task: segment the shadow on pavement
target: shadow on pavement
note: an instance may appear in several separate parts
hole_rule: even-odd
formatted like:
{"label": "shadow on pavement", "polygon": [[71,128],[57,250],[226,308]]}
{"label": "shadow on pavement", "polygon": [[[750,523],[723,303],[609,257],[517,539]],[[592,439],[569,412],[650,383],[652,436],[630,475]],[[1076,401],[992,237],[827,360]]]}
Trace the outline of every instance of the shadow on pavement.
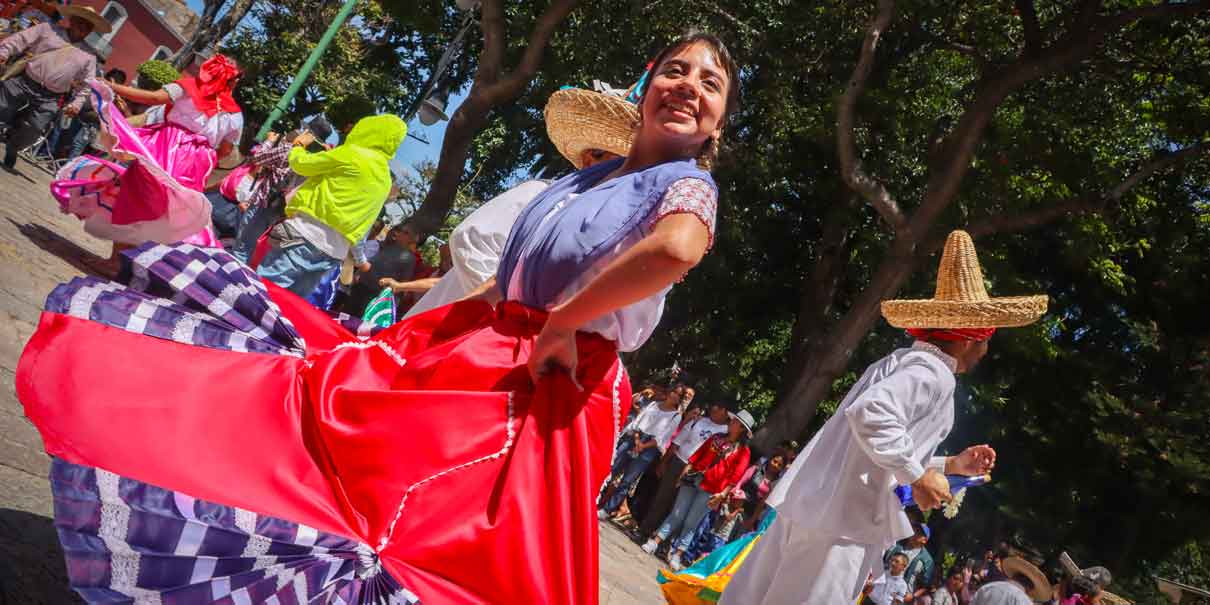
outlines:
{"label": "shadow on pavement", "polygon": [[84,273],[105,278],[112,278],[117,267],[108,267],[108,259],[99,256],[85,249],[68,239],[63,237],[41,225],[30,223],[21,224],[10,218],[8,220],[26,237],[37,246],[45,251],[58,257]]}
{"label": "shadow on pavement", "polygon": [[52,519],[22,511],[0,508],[0,605],[67,605],[83,603],[68,587],[64,560]]}

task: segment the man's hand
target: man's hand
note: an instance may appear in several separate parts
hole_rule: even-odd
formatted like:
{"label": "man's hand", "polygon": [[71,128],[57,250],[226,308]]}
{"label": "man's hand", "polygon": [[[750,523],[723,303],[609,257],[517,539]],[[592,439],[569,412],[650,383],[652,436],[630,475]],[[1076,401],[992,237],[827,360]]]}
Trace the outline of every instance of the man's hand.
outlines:
{"label": "man's hand", "polygon": [[358,272],[365,273],[371,271],[371,263],[367,261],[357,265]]}
{"label": "man's hand", "polygon": [[295,137],[292,143],[292,145],[306,147],[315,141],[314,135],[309,131],[304,131]]}
{"label": "man's hand", "polygon": [[943,474],[935,469],[929,469],[911,485],[913,499],[922,511],[926,511],[941,507],[944,502],[948,502],[952,497],[949,488],[949,483]]}
{"label": "man's hand", "polygon": [[64,107],[63,112],[66,115],[70,117],[75,117],[79,114],[81,110],[79,106],[69,105]]}
{"label": "man's hand", "polygon": [[979,476],[990,472],[995,466],[996,452],[988,445],[984,444],[969,447],[958,455],[947,459],[945,467],[945,473],[966,476]]}

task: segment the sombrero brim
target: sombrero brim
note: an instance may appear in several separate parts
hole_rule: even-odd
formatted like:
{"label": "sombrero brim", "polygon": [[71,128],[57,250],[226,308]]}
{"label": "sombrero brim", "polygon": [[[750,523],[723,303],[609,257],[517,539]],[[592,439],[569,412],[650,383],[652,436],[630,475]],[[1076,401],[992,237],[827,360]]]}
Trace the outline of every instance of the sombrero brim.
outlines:
{"label": "sombrero brim", "polygon": [[87,20],[93,24],[94,28],[94,32],[102,34],[108,33],[112,31],[112,25],[101,15],[93,11],[87,10],[83,8],[71,5],[60,5],[56,7],[57,12],[64,16],[77,17]]}
{"label": "sombrero brim", "polygon": [[917,300],[893,300],[881,302],[882,314],[891,325],[900,328],[933,328],[940,329],[1017,327],[1032,324],[1042,317],[1047,309],[1048,296],[1042,295],[1031,296],[994,298],[981,301]]}
{"label": "sombrero brim", "polygon": [[623,156],[628,155],[639,113],[637,107],[621,98],[583,89],[570,88],[557,91],[551,95],[544,112],[548,135],[560,153],[579,169],[583,152],[589,149],[599,149]]}
{"label": "sombrero brim", "polygon": [[1029,578],[1034,585],[1033,590],[1029,591],[1030,598],[1036,601],[1046,601],[1053,597],[1053,587],[1043,572],[1036,566],[1018,557],[1008,557],[1003,560],[1001,564],[1004,574],[1010,578],[1014,575],[1019,574]]}

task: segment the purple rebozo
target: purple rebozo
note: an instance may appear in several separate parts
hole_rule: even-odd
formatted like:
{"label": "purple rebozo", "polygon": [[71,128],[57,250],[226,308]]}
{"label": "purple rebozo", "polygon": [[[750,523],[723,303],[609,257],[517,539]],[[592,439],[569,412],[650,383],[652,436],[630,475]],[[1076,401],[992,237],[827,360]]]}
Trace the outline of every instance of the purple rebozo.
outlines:
{"label": "purple rebozo", "polygon": [[[956,494],[960,491],[968,487],[983,485],[991,481],[991,476],[987,474],[972,477],[956,475],[946,475],[950,488],[951,494]],[[904,508],[916,506],[912,494],[912,490],[910,485],[902,485],[897,487],[893,490]]]}

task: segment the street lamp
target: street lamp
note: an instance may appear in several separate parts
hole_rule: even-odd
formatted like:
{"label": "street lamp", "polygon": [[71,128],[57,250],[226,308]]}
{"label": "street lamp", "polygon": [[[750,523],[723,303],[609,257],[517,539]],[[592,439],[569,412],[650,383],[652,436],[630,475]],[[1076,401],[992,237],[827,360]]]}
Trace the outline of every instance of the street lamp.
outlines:
{"label": "street lamp", "polygon": [[418,116],[421,123],[427,126],[431,126],[435,124],[439,121],[445,121],[449,119],[444,111],[448,102],[448,87],[444,85],[439,87],[423,101],[418,111]]}

